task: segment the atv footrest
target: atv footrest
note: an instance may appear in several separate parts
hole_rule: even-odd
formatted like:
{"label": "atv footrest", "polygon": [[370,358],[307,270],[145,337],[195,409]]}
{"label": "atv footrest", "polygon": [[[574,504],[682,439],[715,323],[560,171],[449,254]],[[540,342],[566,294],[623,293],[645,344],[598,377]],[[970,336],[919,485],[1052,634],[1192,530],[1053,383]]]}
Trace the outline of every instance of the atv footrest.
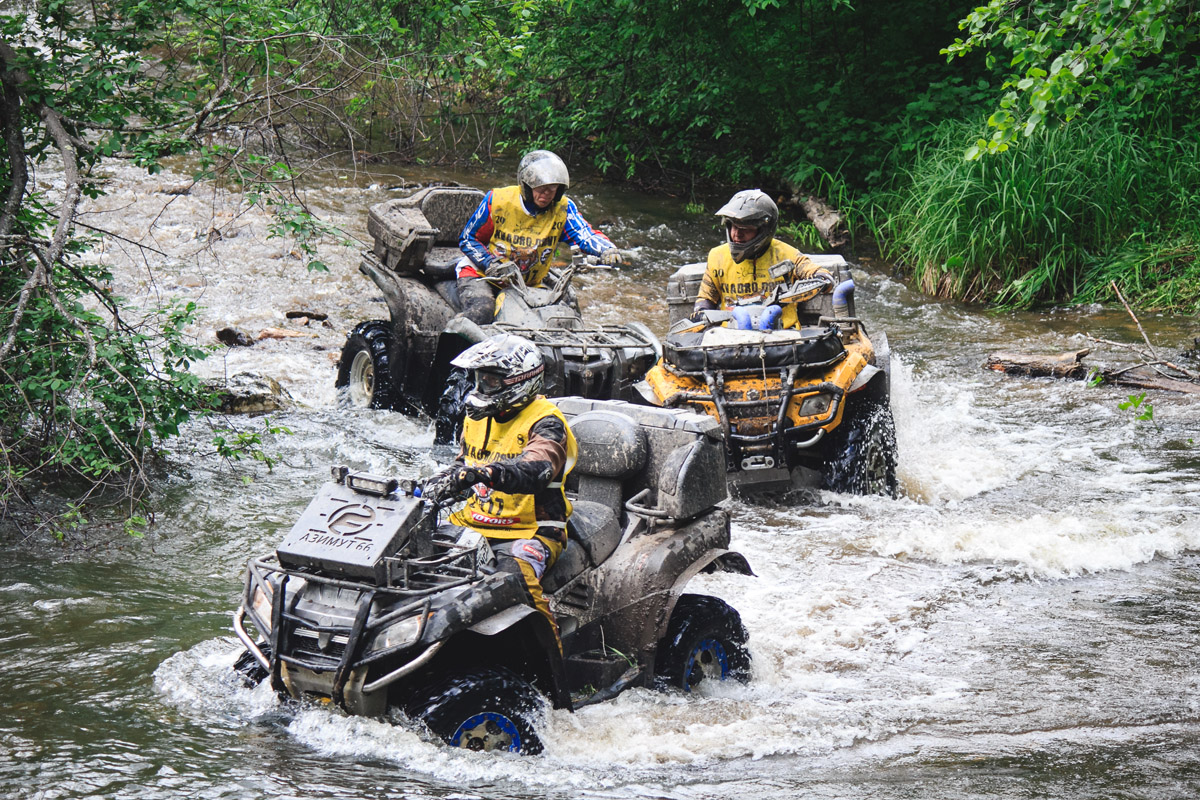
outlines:
{"label": "atv footrest", "polygon": [[588,689],[595,691],[612,685],[631,666],[628,660],[619,656],[605,656],[599,653],[584,653],[567,657],[567,673],[570,679],[569,689],[572,693],[583,692]]}

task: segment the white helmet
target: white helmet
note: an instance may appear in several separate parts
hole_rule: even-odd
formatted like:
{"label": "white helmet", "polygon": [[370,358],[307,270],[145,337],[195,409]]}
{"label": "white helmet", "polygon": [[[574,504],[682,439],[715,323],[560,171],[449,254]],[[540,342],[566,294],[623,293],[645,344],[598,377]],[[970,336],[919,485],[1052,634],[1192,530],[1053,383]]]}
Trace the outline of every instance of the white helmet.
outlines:
{"label": "white helmet", "polygon": [[[756,259],[765,252],[777,228],[779,215],[778,209],[774,201],[765,193],[759,189],[739,191],[715,214],[723,219],[727,241],[734,262],[739,263],[746,259]],[[735,223],[741,226],[758,228],[758,232],[750,242],[742,243],[733,242],[730,235],[732,227]]]}
{"label": "white helmet", "polygon": [[474,371],[474,388],[464,399],[464,412],[473,419],[481,419],[505,414],[526,407],[543,389],[545,367],[540,350],[529,340],[510,334],[498,334],[472,346],[450,362],[455,366]]}
{"label": "white helmet", "polygon": [[565,163],[550,150],[534,150],[525,155],[518,164],[517,179],[520,186],[521,194],[527,205],[533,206],[532,190],[539,187],[553,184],[559,187],[554,198],[554,203],[559,202],[569,185],[569,174]]}

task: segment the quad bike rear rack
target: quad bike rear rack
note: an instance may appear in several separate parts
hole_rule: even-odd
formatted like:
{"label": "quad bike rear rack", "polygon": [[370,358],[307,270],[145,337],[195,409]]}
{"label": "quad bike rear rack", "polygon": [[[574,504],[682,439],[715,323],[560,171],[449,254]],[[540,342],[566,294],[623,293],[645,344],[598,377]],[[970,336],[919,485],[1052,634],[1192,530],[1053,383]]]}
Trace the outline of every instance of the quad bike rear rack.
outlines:
{"label": "quad bike rear rack", "polygon": [[562,376],[547,375],[547,381],[561,381],[561,386],[555,386],[555,395],[570,396],[598,397],[613,393],[616,386],[604,386],[606,381],[614,384],[629,380],[627,362],[629,349],[639,353],[654,352],[656,361],[661,355],[661,344],[648,332],[626,325],[605,325],[583,328],[527,328],[504,323],[493,323],[491,327],[526,338],[540,348],[549,349],[561,353]]}

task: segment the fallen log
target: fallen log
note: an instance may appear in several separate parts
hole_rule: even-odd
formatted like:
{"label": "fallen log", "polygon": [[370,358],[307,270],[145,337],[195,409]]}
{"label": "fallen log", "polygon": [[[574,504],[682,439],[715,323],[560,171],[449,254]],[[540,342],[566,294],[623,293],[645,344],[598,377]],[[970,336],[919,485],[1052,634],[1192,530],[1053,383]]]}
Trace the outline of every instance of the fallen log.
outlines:
{"label": "fallen log", "polygon": [[1084,357],[1091,353],[1090,348],[1056,355],[1041,355],[998,352],[990,355],[982,366],[986,369],[1016,376],[1033,377],[1048,377],[1064,379],[1094,379],[1098,377],[1105,383],[1139,389],[1152,389],[1200,395],[1200,382],[1170,377],[1156,372],[1151,364],[1141,364],[1114,370],[1091,369],[1082,363]]}
{"label": "fallen log", "polygon": [[849,231],[840,212],[816,196],[809,195],[801,200],[800,205],[821,236],[827,243],[832,250],[840,252],[850,241]]}
{"label": "fallen log", "polygon": [[317,338],[318,334],[295,331],[284,329],[269,327],[263,329],[258,335],[258,340],[263,340],[268,338],[277,339],[296,338],[300,337],[309,338]]}
{"label": "fallen log", "polygon": [[1088,369],[1081,360],[1091,352],[1089,348],[1083,350],[1048,356],[1000,352],[990,355],[984,365],[985,369],[1016,375],[1035,377],[1050,377],[1070,379],[1081,379],[1087,377]]}
{"label": "fallen log", "polygon": [[1108,372],[1100,371],[1105,382],[1115,385],[1143,389],[1153,389],[1192,394],[1200,394],[1200,384],[1191,381],[1176,379],[1160,375],[1142,365],[1128,369]]}

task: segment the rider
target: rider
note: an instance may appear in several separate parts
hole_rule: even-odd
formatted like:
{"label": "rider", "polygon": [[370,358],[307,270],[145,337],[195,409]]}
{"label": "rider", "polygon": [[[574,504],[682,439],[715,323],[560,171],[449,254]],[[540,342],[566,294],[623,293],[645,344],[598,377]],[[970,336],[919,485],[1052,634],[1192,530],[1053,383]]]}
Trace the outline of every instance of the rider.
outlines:
{"label": "rider", "polygon": [[599,258],[601,263],[612,266],[622,263],[621,254],[607,236],[591,227],[565,192],[570,187],[567,167],[558,156],[547,150],[535,150],[522,157],[517,172],[518,185],[490,190],[469,219],[459,237],[459,246],[465,255],[457,264],[457,288],[464,316],[480,325],[490,323],[494,315],[496,294],[506,272],[514,267],[520,270],[527,286],[540,286],[548,271],[557,246],[561,240]]}
{"label": "rider", "polygon": [[[739,300],[761,296],[784,280],[793,281],[810,278],[822,278],[831,291],[836,280],[830,271],[814,262],[795,248],[773,237],[778,224],[779,212],[775,202],[760,189],[738,191],[716,214],[724,223],[726,242],[710,250],[705,271],[693,310],[693,317],[706,310],[729,309]],[[792,261],[790,274],[773,276],[770,269],[778,263]]]}
{"label": "rider", "polygon": [[500,569],[521,575],[532,605],[548,619],[557,638],[558,628],[539,582],[545,570],[554,564],[566,545],[568,521],[572,508],[562,485],[576,462],[577,443],[560,410],[542,395],[544,366],[540,350],[528,340],[512,334],[497,334],[467,349],[451,363],[473,372],[474,388],[464,400],[465,415],[459,454],[454,465],[426,481],[424,496],[437,502],[467,494],[467,504],[448,518],[451,524],[476,530],[489,541]]}

